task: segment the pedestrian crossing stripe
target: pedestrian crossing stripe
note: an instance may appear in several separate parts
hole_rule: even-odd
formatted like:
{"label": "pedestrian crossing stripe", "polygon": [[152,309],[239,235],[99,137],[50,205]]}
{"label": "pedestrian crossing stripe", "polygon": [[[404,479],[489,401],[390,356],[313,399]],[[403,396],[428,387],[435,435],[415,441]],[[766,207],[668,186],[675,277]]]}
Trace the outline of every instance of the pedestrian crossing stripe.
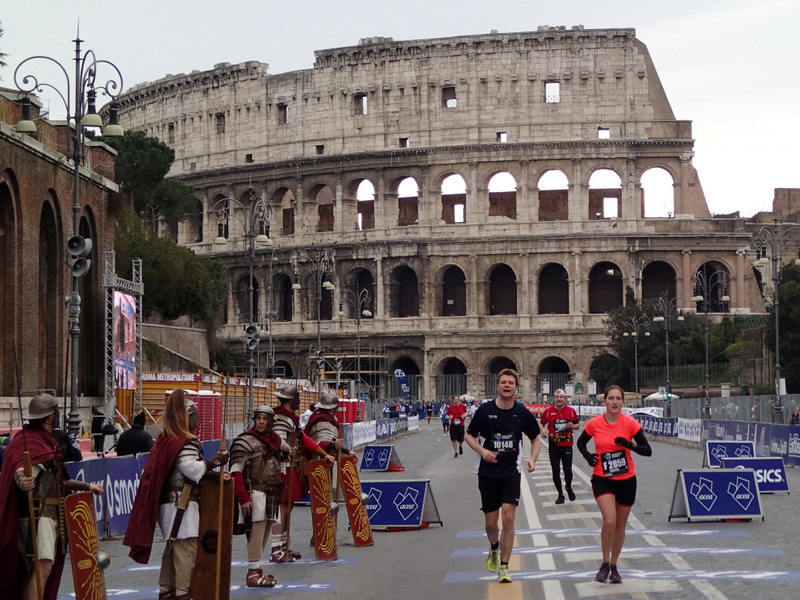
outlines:
{"label": "pedestrian crossing stripe", "polygon": [[[787,571],[721,570],[653,570],[631,569],[626,568],[620,573],[624,579],[675,581],[706,580],[723,580],[792,583],[800,582],[800,571]],[[596,568],[589,570],[558,570],[510,571],[513,581],[576,580],[592,580],[596,573]],[[497,582],[497,574],[479,571],[447,573],[443,581],[444,584]]]}
{"label": "pedestrian crossing stripe", "polygon": [[[660,536],[679,536],[694,537],[705,536],[728,537],[751,537],[751,534],[743,529],[716,530],[712,529],[673,530],[633,529],[626,529],[626,536],[643,536],[647,535]],[[579,535],[600,534],[600,527],[592,528],[559,528],[537,529],[515,529],[515,536],[532,535]],[[456,533],[456,538],[485,538],[486,534],[484,530],[466,530]]]}
{"label": "pedestrian crossing stripe", "polygon": [[[665,553],[688,554],[733,555],[751,555],[783,557],[788,554],[780,548],[737,548],[715,547],[688,548],[664,546],[648,546],[646,547],[623,547],[622,552],[623,559],[626,555],[660,555]],[[569,546],[513,547],[513,553],[521,555],[591,553],[600,554],[602,548],[598,545],[575,545]],[[487,548],[462,548],[454,550],[452,554],[453,558],[482,556],[487,554]]]}

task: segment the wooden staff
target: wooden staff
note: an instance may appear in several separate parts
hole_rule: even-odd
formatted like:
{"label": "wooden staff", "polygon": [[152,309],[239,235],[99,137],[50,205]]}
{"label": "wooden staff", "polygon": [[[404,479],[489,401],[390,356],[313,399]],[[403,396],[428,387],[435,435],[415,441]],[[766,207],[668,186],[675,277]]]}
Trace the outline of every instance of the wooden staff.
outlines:
{"label": "wooden staff", "polygon": [[[37,596],[39,600],[43,600],[43,584],[39,567],[38,541],[37,534],[37,527],[34,503],[34,494],[33,490],[27,490],[27,501],[29,514],[30,530],[32,538],[33,562],[34,576],[36,580]],[[20,380],[15,341],[12,337],[12,345],[19,411],[21,420],[24,452],[23,453],[23,471],[25,477],[31,477],[33,472],[30,454],[28,450],[24,425],[22,422],[24,418],[22,408]]]}
{"label": "wooden staff", "polygon": [[[334,521],[334,536],[335,538],[338,528],[338,505],[340,501],[341,482],[340,469],[340,464],[342,453],[342,449],[338,448],[336,452],[336,460],[332,471],[336,479],[335,493],[334,500],[337,504],[337,512],[333,515]],[[338,439],[343,439],[343,425],[339,423],[337,417],[338,435]]]}
{"label": "wooden staff", "polygon": [[[215,600],[220,600],[221,590],[221,571],[223,547],[222,533],[224,512],[224,466],[220,466],[220,472],[218,502],[217,529],[216,581],[215,592]],[[222,407],[222,417],[219,452],[226,450],[226,441],[225,420],[226,406],[228,399],[228,383],[226,377],[225,385],[224,403]]]}

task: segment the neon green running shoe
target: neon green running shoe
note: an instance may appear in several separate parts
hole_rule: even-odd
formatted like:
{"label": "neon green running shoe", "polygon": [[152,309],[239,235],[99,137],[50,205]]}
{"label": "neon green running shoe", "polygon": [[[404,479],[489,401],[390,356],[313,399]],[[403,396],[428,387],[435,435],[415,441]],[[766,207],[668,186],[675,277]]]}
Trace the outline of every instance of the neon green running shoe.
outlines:
{"label": "neon green running shoe", "polygon": [[501,564],[498,569],[498,583],[511,583],[512,581],[511,577],[509,574],[507,565],[503,565]]}
{"label": "neon green running shoe", "polygon": [[486,560],[486,567],[489,572],[495,572],[498,570],[499,562],[499,550],[490,550],[488,556]]}

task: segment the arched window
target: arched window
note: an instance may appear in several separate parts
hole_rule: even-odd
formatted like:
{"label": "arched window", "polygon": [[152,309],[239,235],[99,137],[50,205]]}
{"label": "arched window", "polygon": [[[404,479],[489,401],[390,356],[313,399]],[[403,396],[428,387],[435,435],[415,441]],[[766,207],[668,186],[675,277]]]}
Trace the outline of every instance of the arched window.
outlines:
{"label": "arched window", "polygon": [[538,284],[539,314],[569,314],[569,284],[567,271],[562,265],[553,263],[545,266],[540,273]]}
{"label": "arched window", "polygon": [[643,200],[643,214],[645,218],[673,217],[675,213],[674,200],[674,179],[668,171],[659,167],[653,167],[644,172],[641,178],[641,185]]}
{"label": "arched window", "polygon": [[369,180],[365,179],[359,184],[356,195],[358,208],[357,217],[357,230],[374,229],[375,225],[374,214],[375,190],[374,186]]}
{"label": "arched window", "polygon": [[569,199],[569,183],[565,174],[561,170],[553,169],[545,172],[540,178],[537,185],[538,189],[539,205],[539,220],[543,221],[564,220],[568,219]]}
{"label": "arched window", "polygon": [[466,279],[462,270],[452,265],[444,274],[442,282],[442,301],[441,316],[466,316],[466,287],[465,283]]}
{"label": "arched window", "polygon": [[507,172],[501,172],[496,174],[490,179],[488,187],[489,199],[489,216],[501,216],[516,220],[517,213],[516,204],[516,182],[513,176]]}
{"label": "arched window", "polygon": [[593,172],[589,180],[589,219],[615,219],[621,217],[621,197],[622,193],[620,176],[612,169],[599,169]]}
{"label": "arched window", "polygon": [[623,305],[623,288],[622,271],[612,262],[601,262],[594,266],[589,275],[589,312],[594,314],[607,312]]}
{"label": "arched window", "polygon": [[464,223],[466,219],[465,209],[466,205],[466,183],[461,175],[453,174],[444,179],[441,187],[442,219],[446,224]]}
{"label": "arched window", "polygon": [[418,217],[419,189],[417,182],[413,177],[405,177],[399,184],[397,193],[398,199],[398,225],[401,226],[413,225],[418,223]]}
{"label": "arched window", "polygon": [[494,268],[489,277],[489,304],[487,313],[490,315],[513,315],[517,314],[517,290],[515,272],[507,265],[502,264]]}

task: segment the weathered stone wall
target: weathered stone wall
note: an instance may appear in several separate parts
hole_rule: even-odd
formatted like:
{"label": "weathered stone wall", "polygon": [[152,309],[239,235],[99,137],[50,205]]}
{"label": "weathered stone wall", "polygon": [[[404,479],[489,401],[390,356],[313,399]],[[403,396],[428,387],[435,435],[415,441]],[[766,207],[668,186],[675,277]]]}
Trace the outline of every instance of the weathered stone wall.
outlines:
{"label": "weathered stone wall", "polygon": [[[387,372],[405,361],[415,364],[423,379],[420,395],[432,399],[448,362],[457,358],[467,367],[467,393],[484,395],[485,377],[499,358],[509,360],[521,371],[523,392],[535,393],[539,377],[557,358],[576,381],[585,382],[594,356],[608,345],[603,324],[607,294],[622,296],[627,285],[642,299],[667,293],[691,309],[692,277],[706,262],[729,275],[730,313],[761,312],[763,307],[750,245],[753,227],[741,218],[711,218],[694,166],[691,122],[676,120],[647,50],[631,29],[585,30],[579,27],[401,42],[369,37],[356,46],[317,51],[314,68],[270,76],[264,63],[220,64],[212,71],[173,76],[134,88],[122,97],[122,124],[158,136],[177,150],[173,174],[195,188],[201,210],[180,225],[177,239],[199,253],[223,256],[229,269],[232,292],[227,305],[228,323],[220,334],[239,344],[246,316],[242,301],[249,266],[246,241],[235,202],[224,249],[210,243],[219,233],[214,206],[224,196],[248,205],[256,195],[272,204],[270,235],[276,251],[257,251],[254,276],[257,317],[270,329],[275,358],[307,376],[318,333],[328,356],[353,355],[357,342],[386,357]],[[359,321],[336,313],[317,322],[314,289],[286,290],[298,267],[297,252],[324,250],[334,253],[333,282],[338,291],[367,281],[373,316]],[[657,166],[672,177],[673,207],[662,219],[645,214],[642,175]],[[552,294],[541,278],[552,264],[564,269],[566,312],[543,315],[542,295]],[[408,267],[417,279],[418,314],[400,317],[395,308],[404,292],[397,274]],[[463,314],[447,316],[445,278],[454,268],[463,272]],[[493,174],[513,175],[515,190],[504,195],[504,210],[493,209],[488,186]],[[542,175],[557,168],[569,180],[566,189],[548,195],[538,188]],[[591,175],[604,168],[619,176],[619,190],[590,190]],[[398,185],[410,176],[420,188],[411,210],[398,199]],[[461,174],[467,186],[462,196],[446,196],[441,182],[451,174]],[[610,194],[618,199],[618,216],[598,214],[598,203]],[[357,188],[367,179],[376,191],[370,206],[357,199]],[[493,314],[492,297],[512,298],[510,314]],[[452,201],[464,204],[464,222],[452,221]],[[282,317],[263,318],[283,303],[290,303]],[[545,97],[545,84],[558,84],[558,96]],[[258,361],[263,363],[267,342],[262,339]],[[604,289],[606,270],[615,283]]]}
{"label": "weathered stone wall", "polygon": [[[15,354],[20,376],[19,387],[25,396],[32,396],[37,390],[48,389],[60,396],[64,393],[64,369],[68,336],[65,297],[72,289],[71,273],[65,263],[67,239],[73,235],[74,169],[63,153],[64,128],[37,120],[44,142],[31,135],[16,133],[13,124],[0,123],[0,293],[0,396],[15,396],[17,389],[14,364]],[[80,166],[80,206],[81,234],[93,240],[92,266],[80,282],[81,301],[79,395],[87,395],[86,402],[103,394],[104,372],[103,342],[105,297],[102,281],[102,255],[114,246],[114,213],[120,203],[117,184],[111,180],[116,152],[101,142],[87,142],[86,163]],[[13,100],[0,95],[1,114],[14,116]]]}

